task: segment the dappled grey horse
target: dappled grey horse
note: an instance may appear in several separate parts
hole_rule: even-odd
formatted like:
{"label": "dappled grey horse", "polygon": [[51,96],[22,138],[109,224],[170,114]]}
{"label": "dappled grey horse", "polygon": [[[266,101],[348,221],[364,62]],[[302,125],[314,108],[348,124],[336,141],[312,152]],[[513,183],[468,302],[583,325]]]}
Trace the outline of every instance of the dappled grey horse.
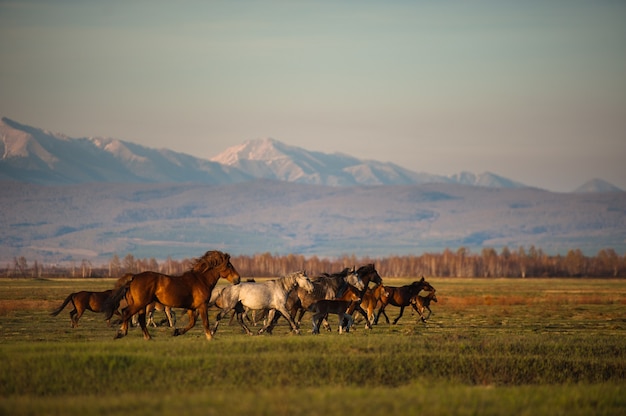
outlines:
{"label": "dappled grey horse", "polygon": [[[235,286],[226,286],[215,299],[215,305],[221,309],[216,318],[216,322],[213,333],[217,331],[220,320],[239,304],[245,308],[256,310],[268,309],[269,313],[265,325],[257,332],[260,334],[266,331],[271,331],[274,316],[277,310],[287,318],[294,332],[299,334],[299,329],[287,311],[286,302],[288,293],[298,287],[310,293],[314,287],[304,271],[298,271],[277,279],[259,283],[241,283]],[[243,321],[243,314],[238,313],[238,321],[247,334],[251,335],[252,333]]]}

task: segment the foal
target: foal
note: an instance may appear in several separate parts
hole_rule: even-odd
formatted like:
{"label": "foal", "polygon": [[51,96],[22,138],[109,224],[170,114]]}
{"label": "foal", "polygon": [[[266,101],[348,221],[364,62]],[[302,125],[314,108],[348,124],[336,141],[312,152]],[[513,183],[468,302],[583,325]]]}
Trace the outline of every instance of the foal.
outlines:
{"label": "foal", "polygon": [[358,291],[349,289],[353,288],[350,285],[348,290],[344,293],[341,299],[322,299],[313,304],[309,307],[309,311],[313,313],[312,321],[313,325],[313,334],[319,334],[319,328],[323,319],[330,313],[338,315],[339,323],[339,334],[343,332],[344,317],[347,322],[346,327],[346,332],[348,332],[353,323],[352,312],[358,307],[361,300]]}
{"label": "foal", "polygon": [[[425,296],[419,295],[416,296],[411,299],[411,303],[413,307],[420,314],[422,322],[424,322],[429,318],[432,313],[430,306],[431,301],[438,302],[435,292],[435,290],[427,292],[429,294]],[[423,316],[424,309],[427,309],[429,313],[427,317]]]}

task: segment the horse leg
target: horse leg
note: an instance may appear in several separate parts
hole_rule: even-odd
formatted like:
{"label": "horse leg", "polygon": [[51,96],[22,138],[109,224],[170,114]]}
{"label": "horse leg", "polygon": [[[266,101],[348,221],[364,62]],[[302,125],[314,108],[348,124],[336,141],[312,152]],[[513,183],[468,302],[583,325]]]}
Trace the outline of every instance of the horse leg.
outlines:
{"label": "horse leg", "polygon": [[352,315],[346,312],[345,312],[338,314],[340,324],[339,327],[339,334],[343,334],[343,323],[345,319],[347,321],[346,326],[345,332],[348,333],[353,323],[353,320]]}
{"label": "horse leg", "polygon": [[177,336],[185,334],[188,330],[195,326],[197,316],[195,310],[189,309],[188,312],[189,322],[187,326],[188,327],[182,328],[184,329],[175,328],[173,334],[173,336]]}
{"label": "horse leg", "polygon": [[[154,322],[153,317],[154,307],[155,309],[154,303],[150,303],[145,307],[144,312],[145,312],[147,325],[153,326],[156,327],[156,325]],[[137,316],[137,324],[139,319],[138,314]]]}
{"label": "horse leg", "polygon": [[[354,321],[352,315],[346,313],[345,315],[347,318],[346,332],[349,332],[350,329],[353,324]],[[370,328],[371,330],[371,327]]]}
{"label": "horse leg", "polygon": [[297,310],[298,318],[296,321],[299,325],[302,321],[303,317],[306,312],[306,310],[304,307],[300,307],[298,311]]}
{"label": "horse leg", "polygon": [[198,311],[200,315],[207,340],[211,341],[212,339],[212,332],[210,328],[210,325],[208,313],[208,303],[203,303],[199,309],[198,307]]}
{"label": "horse leg", "polygon": [[154,320],[154,313],[155,309],[153,306],[149,305],[146,309],[147,320],[147,324],[151,326],[156,328],[158,326],[157,325]]}
{"label": "horse leg", "polygon": [[381,307],[378,312],[374,321],[374,324],[378,325],[379,318],[381,314],[385,317],[387,325],[388,323],[389,325],[390,321],[385,311],[385,306],[381,306]]}
{"label": "horse leg", "polygon": [[271,335],[271,331],[273,330],[273,325],[274,321],[278,319],[278,316],[276,316],[276,310],[274,309],[270,309],[269,313],[268,311],[268,316],[267,321],[264,325],[258,332],[258,334],[263,334],[261,333],[268,331]]}
{"label": "horse leg", "polygon": [[145,340],[149,340],[152,338],[151,337],[147,329],[146,320],[146,314],[145,309],[138,313],[138,318],[139,324],[143,333],[143,336]]}
{"label": "horse leg", "polygon": [[81,308],[77,308],[76,313],[74,317],[74,327],[78,327],[78,322],[84,313],[85,309]]}
{"label": "horse leg", "polygon": [[[366,322],[365,328],[368,329],[372,329],[371,323],[370,322],[368,318],[368,315],[359,304],[356,308],[356,312],[357,311],[365,318]],[[352,314],[348,314],[351,316],[352,316]]]}
{"label": "horse leg", "polygon": [[223,316],[231,310],[229,309],[227,310],[222,310],[217,314],[216,318],[216,322],[212,332],[213,336],[215,334],[218,328],[220,322]]}
{"label": "horse leg", "polygon": [[121,326],[118,330],[114,339],[122,338],[122,337],[127,335],[129,323],[129,321],[132,317],[134,314],[131,313],[129,307],[127,307],[122,310],[122,322]]}
{"label": "horse leg", "polygon": [[420,308],[414,303],[411,304],[411,305],[413,308],[418,314],[419,315],[422,322],[426,322],[426,319],[424,318],[423,311],[423,307],[421,311]]}
{"label": "horse leg", "polygon": [[70,314],[71,323],[71,327],[74,328],[78,326],[78,319],[75,318],[78,310],[74,309],[70,311],[69,316]]}
{"label": "horse leg", "polygon": [[338,318],[339,322],[338,329],[339,334],[342,334],[343,332],[343,324],[344,318],[347,314],[344,312],[342,312],[338,314]]}
{"label": "horse leg", "polygon": [[400,313],[399,315],[393,322],[394,325],[397,324],[398,320],[402,317],[404,309],[404,306],[400,306]]}
{"label": "horse leg", "polygon": [[319,329],[321,322],[322,317],[323,319],[323,315],[322,313],[321,317],[319,313],[315,313],[312,318],[313,330],[313,334],[319,334]]}
{"label": "horse leg", "polygon": [[295,322],[291,317],[285,306],[281,305],[278,309],[278,310],[288,321],[291,327],[293,332],[297,334],[301,334],[298,326]]}
{"label": "horse leg", "polygon": [[253,335],[253,334],[245,323],[244,321],[244,317],[247,316],[245,313],[236,313],[238,322],[247,335]]}
{"label": "horse leg", "polygon": [[167,306],[164,307],[165,312],[169,325],[171,328],[175,327],[176,322],[176,318],[175,311],[173,311],[171,307]]}

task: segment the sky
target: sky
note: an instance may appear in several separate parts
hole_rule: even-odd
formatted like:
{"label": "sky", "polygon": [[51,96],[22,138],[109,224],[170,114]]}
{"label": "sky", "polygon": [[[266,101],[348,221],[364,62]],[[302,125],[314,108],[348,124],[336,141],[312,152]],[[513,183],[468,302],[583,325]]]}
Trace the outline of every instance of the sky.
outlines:
{"label": "sky", "polygon": [[446,175],[462,172],[492,172],[528,185],[566,193],[594,178],[603,178],[626,191],[626,2],[617,0],[507,1],[183,1],[0,0],[0,116],[72,137],[112,137],[156,148],[167,148],[207,159],[247,140],[268,137],[312,151],[345,153],[356,157],[394,163],[417,172]]}

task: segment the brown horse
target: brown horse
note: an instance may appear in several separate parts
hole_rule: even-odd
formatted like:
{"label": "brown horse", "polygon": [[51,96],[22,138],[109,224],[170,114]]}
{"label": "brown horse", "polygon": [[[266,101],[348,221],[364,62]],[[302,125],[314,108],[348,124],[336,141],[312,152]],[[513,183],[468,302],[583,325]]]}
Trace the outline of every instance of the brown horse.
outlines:
{"label": "brown horse", "polygon": [[[84,291],[70,293],[59,308],[50,313],[51,316],[57,316],[65,307],[68,303],[72,303],[73,308],[70,312],[71,326],[74,328],[78,326],[78,322],[80,318],[86,310],[98,313],[105,312],[105,305],[108,298],[112,295],[112,290],[107,290],[102,292]],[[120,316],[122,315],[116,310],[112,312]],[[107,323],[110,327],[110,315],[107,319]]]}
{"label": "brown horse", "polygon": [[388,303],[389,292],[387,291],[385,285],[380,284],[372,288],[368,288],[362,298],[361,304],[361,308],[366,311],[367,315],[367,319],[371,325],[374,321],[374,311],[376,307],[380,304],[384,303]]}
{"label": "brown horse", "polygon": [[[170,306],[165,306],[158,302],[152,302],[146,307],[147,325],[149,326],[158,327],[154,319],[154,311],[156,310],[163,311],[166,316],[168,324],[170,327],[174,328],[176,323],[176,315]],[[120,278],[119,277],[114,286],[114,291],[125,285],[133,279],[134,275],[131,273],[127,273]],[[139,323],[139,315],[135,314],[132,318],[132,326],[137,326]]]}
{"label": "brown horse", "polygon": [[400,307],[400,314],[393,322],[394,326],[402,316],[405,306],[412,306],[415,310],[419,312],[413,303],[411,303],[411,299],[417,295],[423,290],[428,291],[434,291],[435,289],[422,277],[420,281],[416,281],[409,285],[399,287],[385,286],[386,290],[390,293],[386,302],[381,300],[381,306],[374,321],[376,325],[381,314],[385,316],[387,323],[389,323],[389,319],[385,312],[386,305],[390,305]]}
{"label": "brown horse", "polygon": [[[425,322],[431,316],[432,312],[430,308],[431,301],[438,302],[435,290],[428,292],[427,296],[418,295],[412,298],[411,302],[417,310],[420,315],[423,322]],[[424,310],[426,309],[429,311],[428,316],[424,317]]]}
{"label": "brown horse", "polygon": [[139,313],[139,322],[145,339],[152,339],[146,327],[146,307],[151,303],[156,301],[166,306],[188,309],[189,325],[182,329],[175,329],[174,335],[182,335],[195,326],[197,314],[201,317],[205,333],[208,340],[212,339],[208,315],[208,304],[213,290],[219,278],[224,278],[234,284],[238,284],[241,280],[239,274],[230,261],[230,255],[217,251],[208,251],[201,257],[196,259],[191,269],[180,276],[171,276],[154,272],[144,272],[133,276],[131,280],[115,291],[108,304],[107,313],[107,320],[111,316],[122,298],[125,298],[128,305],[122,312],[122,324],[115,337],[120,338],[127,334],[129,321],[134,314]]}

